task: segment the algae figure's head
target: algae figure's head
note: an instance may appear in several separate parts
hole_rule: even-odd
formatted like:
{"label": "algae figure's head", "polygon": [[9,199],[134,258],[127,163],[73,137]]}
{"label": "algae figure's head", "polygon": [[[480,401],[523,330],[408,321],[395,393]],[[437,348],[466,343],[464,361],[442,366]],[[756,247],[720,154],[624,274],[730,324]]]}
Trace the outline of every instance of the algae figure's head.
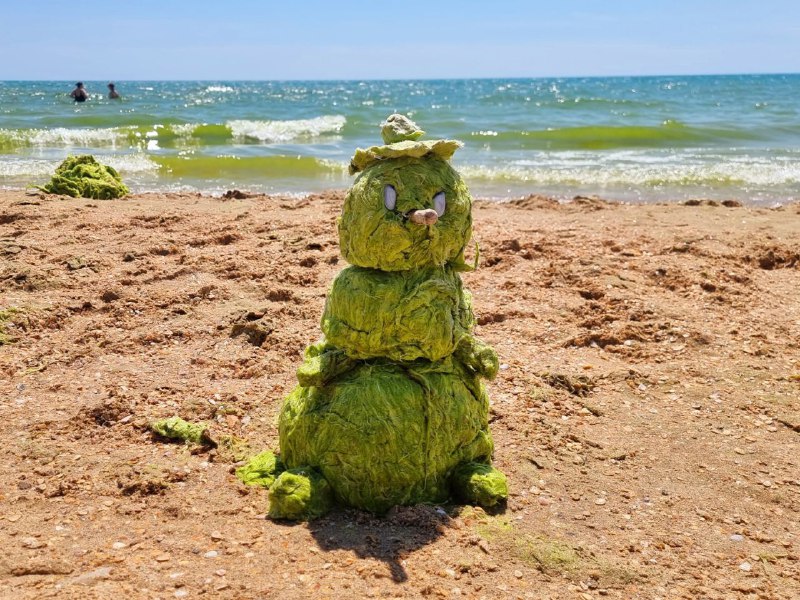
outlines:
{"label": "algae figure's head", "polygon": [[448,161],[462,143],[451,140],[418,141],[424,132],[403,115],[391,115],[382,125],[382,137],[386,145],[357,150],[350,164],[350,174],[360,173],[347,195],[339,225],[340,248],[345,260],[356,266],[389,271],[401,271],[450,264],[458,268],[464,266],[463,252],[471,236],[471,197],[464,182]]}

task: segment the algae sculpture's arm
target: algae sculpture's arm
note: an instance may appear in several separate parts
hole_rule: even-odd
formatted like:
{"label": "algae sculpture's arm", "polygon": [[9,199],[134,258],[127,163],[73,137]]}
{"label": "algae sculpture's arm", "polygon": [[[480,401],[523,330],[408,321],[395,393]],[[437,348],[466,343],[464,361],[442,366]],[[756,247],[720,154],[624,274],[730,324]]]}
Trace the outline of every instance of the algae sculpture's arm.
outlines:
{"label": "algae sculpture's arm", "polygon": [[454,354],[456,359],[460,360],[464,365],[482,377],[491,380],[495,378],[499,369],[499,362],[497,354],[492,347],[471,335],[466,335],[461,340]]}
{"label": "algae sculpture's arm", "polygon": [[302,387],[316,387],[323,386],[339,375],[348,371],[356,365],[356,361],[348,357],[344,351],[323,341],[308,347],[305,352],[305,358],[303,364],[298,368],[296,373],[298,381]]}

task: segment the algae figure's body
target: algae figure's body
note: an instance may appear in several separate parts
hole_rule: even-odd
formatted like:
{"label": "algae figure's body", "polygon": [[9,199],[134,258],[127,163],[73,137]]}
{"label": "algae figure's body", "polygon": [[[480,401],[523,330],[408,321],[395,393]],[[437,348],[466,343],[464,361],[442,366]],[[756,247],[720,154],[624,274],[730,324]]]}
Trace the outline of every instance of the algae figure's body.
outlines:
{"label": "algae figure's body", "polygon": [[349,265],[335,279],[322,318],[323,340],[307,349],[304,363],[298,370],[299,386],[286,398],[279,420],[281,459],[284,469],[270,488],[270,517],[304,519],[321,515],[336,502],[380,513],[393,506],[425,502],[440,503],[452,498],[493,507],[507,497],[505,476],[490,465],[493,446],[488,427],[488,400],[481,379],[495,377],[498,366],[495,352],[470,334],[474,323],[469,293],[464,289],[458,272],[472,268],[464,263],[464,250],[471,236],[471,199],[465,184],[447,161],[460,144],[449,140],[417,142],[422,132],[407,118],[394,114],[383,126],[385,145],[357,151],[350,172],[361,172],[347,196],[339,224],[340,248]]}

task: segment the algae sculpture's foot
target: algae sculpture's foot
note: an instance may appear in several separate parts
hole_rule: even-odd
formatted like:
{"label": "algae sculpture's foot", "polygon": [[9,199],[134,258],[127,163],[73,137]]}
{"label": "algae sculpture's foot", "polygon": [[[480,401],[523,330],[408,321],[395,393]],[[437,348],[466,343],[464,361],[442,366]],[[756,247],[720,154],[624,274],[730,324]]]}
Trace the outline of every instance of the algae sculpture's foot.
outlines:
{"label": "algae sculpture's foot", "polygon": [[273,453],[269,451],[265,451],[250,458],[246,464],[236,469],[235,473],[237,478],[247,485],[256,485],[267,488],[271,487],[275,480],[284,469],[280,459]]}
{"label": "algae sculpture's foot", "polygon": [[451,484],[454,495],[460,500],[466,503],[479,505],[485,507],[494,507],[507,499],[508,493],[506,476],[502,472],[487,464],[470,462],[460,465],[453,474]]}
{"label": "algae sculpture's foot", "polygon": [[270,488],[269,498],[270,500],[269,517],[273,519],[304,520],[310,520],[324,515],[331,509],[334,503],[333,491],[327,480],[319,473],[311,468],[297,468],[282,472]]}

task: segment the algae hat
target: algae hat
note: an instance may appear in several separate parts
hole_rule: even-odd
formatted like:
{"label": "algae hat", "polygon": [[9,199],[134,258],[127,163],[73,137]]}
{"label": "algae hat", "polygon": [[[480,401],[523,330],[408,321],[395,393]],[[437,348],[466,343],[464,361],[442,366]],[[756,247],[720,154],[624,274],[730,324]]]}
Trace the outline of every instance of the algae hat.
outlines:
{"label": "algae hat", "polygon": [[381,125],[381,134],[384,142],[383,146],[373,146],[367,149],[357,149],[349,165],[349,173],[353,175],[384,159],[403,157],[421,158],[427,155],[434,155],[444,160],[449,160],[457,149],[463,146],[461,142],[454,140],[432,140],[418,141],[426,133],[406,116],[399,114],[392,114]]}

